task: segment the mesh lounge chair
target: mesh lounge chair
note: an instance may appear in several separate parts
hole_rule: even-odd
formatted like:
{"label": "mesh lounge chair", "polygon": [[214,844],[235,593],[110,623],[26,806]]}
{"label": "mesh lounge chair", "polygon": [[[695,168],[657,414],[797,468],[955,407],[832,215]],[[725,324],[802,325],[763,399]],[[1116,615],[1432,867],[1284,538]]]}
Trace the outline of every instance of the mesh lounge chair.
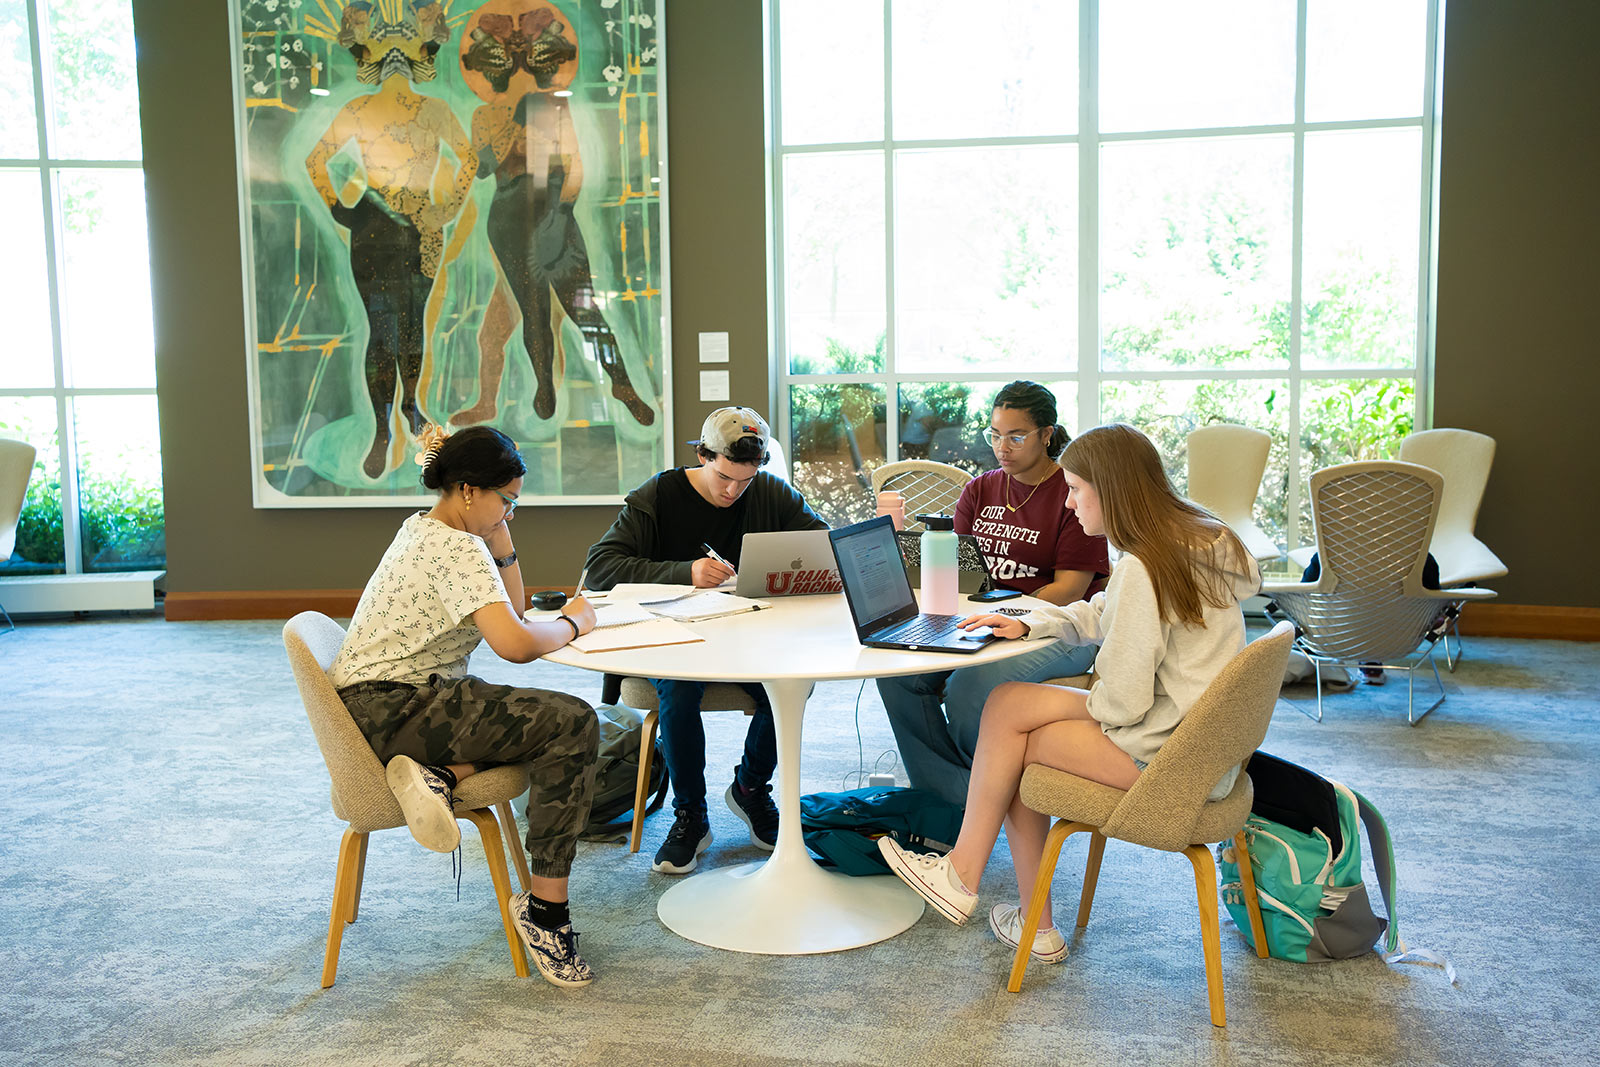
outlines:
{"label": "mesh lounge chair", "polygon": [[905,501],[906,530],[920,531],[923,525],[914,518],[919,514],[952,514],[960,493],[972,476],[960,467],[927,460],[906,460],[882,465],[871,472],[871,486],[874,497],[879,493],[892,490],[901,493]]}
{"label": "mesh lounge chair", "polygon": [[[1380,665],[1387,669],[1407,672],[1408,679],[1408,722],[1414,725],[1443,702],[1446,694],[1431,653],[1445,631],[1438,621],[1452,603],[1488,599],[1496,594],[1485,589],[1426,589],[1421,580],[1443,493],[1443,477],[1427,467],[1395,461],[1371,461],[1338,465],[1315,472],[1311,478],[1311,499],[1321,571],[1316,581],[1266,584],[1261,591],[1299,627],[1297,646],[1314,663],[1317,685],[1317,722],[1322,718],[1322,669],[1326,666]],[[1414,711],[1414,675],[1424,660],[1432,667],[1441,695],[1419,716]]]}

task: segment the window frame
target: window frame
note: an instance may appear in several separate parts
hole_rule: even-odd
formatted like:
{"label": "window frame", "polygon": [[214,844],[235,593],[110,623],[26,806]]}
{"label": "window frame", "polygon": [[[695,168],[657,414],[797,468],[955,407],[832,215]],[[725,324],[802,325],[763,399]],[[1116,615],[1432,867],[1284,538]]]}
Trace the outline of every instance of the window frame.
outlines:
{"label": "window frame", "polygon": [[70,385],[63,340],[62,285],[64,267],[61,250],[63,246],[60,176],[65,172],[101,170],[143,170],[142,157],[133,159],[89,159],[55,157],[51,131],[54,124],[50,31],[45,0],[24,0],[29,38],[38,153],[32,157],[0,158],[0,170],[37,172],[43,227],[48,314],[51,332],[53,381],[50,387],[7,387],[0,383],[0,398],[52,398],[55,406],[64,556],[61,574],[76,575],[85,574],[74,400],[90,396],[157,396],[157,387],[82,387]]}
{"label": "window frame", "polygon": [[[776,428],[793,461],[790,388],[811,385],[874,385],[886,391],[885,454],[891,463],[900,456],[898,390],[901,384],[950,381],[1002,384],[1020,377],[1077,382],[1076,427],[1087,428],[1099,423],[1101,386],[1113,382],[1248,380],[1289,382],[1287,457],[1289,476],[1285,505],[1286,550],[1315,541],[1313,532],[1300,529],[1302,483],[1311,473],[1302,469],[1301,408],[1306,384],[1343,379],[1409,379],[1413,385],[1413,430],[1431,426],[1437,265],[1440,78],[1443,0],[1425,0],[1423,107],[1420,115],[1381,119],[1306,122],[1308,0],[1296,0],[1296,53],[1293,121],[1281,124],[1107,133],[1098,128],[1099,0],[1079,0],[1077,133],[1072,135],[895,140],[893,120],[893,0],[880,0],[883,20],[883,137],[879,140],[787,145],[782,140],[781,4],[803,0],[767,0],[769,327],[774,362],[769,400]],[[1267,135],[1292,135],[1290,328],[1288,365],[1269,369],[1108,371],[1101,368],[1100,304],[1099,185],[1101,145],[1123,142],[1164,142]],[[897,152],[914,149],[1005,148],[1035,145],[1076,145],[1078,164],[1078,312],[1076,365],[1054,368],[1039,364],[994,371],[901,372],[896,369],[895,238],[895,169]],[[1419,128],[1419,223],[1415,358],[1411,367],[1370,366],[1312,369],[1302,367],[1305,154],[1308,133]],[[883,371],[869,374],[791,374],[787,330],[783,189],[786,163],[791,156],[879,151],[884,161],[885,346]]]}

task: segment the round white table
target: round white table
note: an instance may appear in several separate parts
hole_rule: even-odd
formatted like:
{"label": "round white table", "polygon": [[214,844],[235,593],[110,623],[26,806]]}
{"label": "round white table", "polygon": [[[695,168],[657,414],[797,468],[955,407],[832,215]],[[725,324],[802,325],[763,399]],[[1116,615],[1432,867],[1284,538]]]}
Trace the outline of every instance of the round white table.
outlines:
{"label": "round white table", "polygon": [[[923,912],[923,900],[892,876],[849,877],[823,869],[810,856],[801,834],[799,773],[803,715],[815,681],[906,675],[965,667],[1018,655],[1039,646],[1019,640],[994,642],[971,654],[870,649],[858,644],[850,612],[842,594],[775,598],[770,609],[689,624],[703,642],[587,654],[565,646],[543,658],[568,666],[640,677],[762,684],[770,697],[777,739],[779,834],[773,854],[767,860],[690,875],[661,894],[657,914],[666,927],[694,942],[735,951],[790,955],[829,952],[866,945],[892,937],[913,925]],[[966,614],[994,610],[963,598],[959,610]],[[1017,598],[1004,606],[1032,606],[1028,598]]]}

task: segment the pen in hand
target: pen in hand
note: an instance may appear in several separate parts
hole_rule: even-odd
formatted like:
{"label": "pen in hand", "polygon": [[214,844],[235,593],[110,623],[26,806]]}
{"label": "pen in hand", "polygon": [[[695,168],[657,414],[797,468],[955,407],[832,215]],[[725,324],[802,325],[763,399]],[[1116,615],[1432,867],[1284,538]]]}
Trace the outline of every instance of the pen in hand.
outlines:
{"label": "pen in hand", "polygon": [[[714,587],[734,578],[737,573],[736,568],[707,543],[702,542],[702,547],[710,562],[702,561],[694,564],[695,583],[697,587]],[[712,562],[727,573],[719,574],[710,566]]]}

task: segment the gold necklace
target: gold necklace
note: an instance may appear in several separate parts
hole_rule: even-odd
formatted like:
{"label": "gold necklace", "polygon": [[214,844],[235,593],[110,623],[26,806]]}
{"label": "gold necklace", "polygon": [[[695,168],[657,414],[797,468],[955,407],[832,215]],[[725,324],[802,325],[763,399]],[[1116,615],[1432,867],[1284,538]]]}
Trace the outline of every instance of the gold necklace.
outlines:
{"label": "gold necklace", "polygon": [[1013,512],[1026,505],[1042,484],[1047,481],[1053,475],[1054,470],[1034,485],[1033,489],[1024,500],[1020,504],[1014,505],[1010,503],[1009,485],[1015,480],[1013,476],[1007,475],[1008,480],[1005,494],[1006,498],[1005,503],[1007,508]]}

